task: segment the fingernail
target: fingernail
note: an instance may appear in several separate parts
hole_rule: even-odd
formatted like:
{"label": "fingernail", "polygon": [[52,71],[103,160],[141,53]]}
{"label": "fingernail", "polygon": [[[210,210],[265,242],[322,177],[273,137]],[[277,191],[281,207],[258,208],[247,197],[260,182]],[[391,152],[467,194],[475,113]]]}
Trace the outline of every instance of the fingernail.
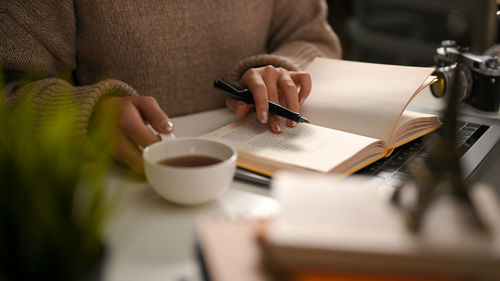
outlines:
{"label": "fingernail", "polygon": [[168,120],[164,120],[159,123],[159,127],[164,131],[171,131],[173,128],[173,124]]}
{"label": "fingernail", "polygon": [[283,130],[282,123],[280,121],[276,121],[275,124],[275,128],[277,132],[282,132]]}
{"label": "fingernail", "polygon": [[268,114],[267,111],[261,111],[260,114],[260,122],[264,124],[267,123],[268,118]]}
{"label": "fingernail", "polygon": [[297,122],[293,121],[290,121],[290,126],[293,127],[297,126]]}

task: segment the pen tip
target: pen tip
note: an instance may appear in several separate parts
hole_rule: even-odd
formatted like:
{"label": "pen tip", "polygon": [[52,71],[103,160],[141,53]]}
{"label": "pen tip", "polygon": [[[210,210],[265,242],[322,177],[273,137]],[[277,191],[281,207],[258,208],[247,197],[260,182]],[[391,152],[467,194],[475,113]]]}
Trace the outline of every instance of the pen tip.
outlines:
{"label": "pen tip", "polygon": [[305,117],[301,116],[299,120],[299,122],[304,123],[310,123]]}

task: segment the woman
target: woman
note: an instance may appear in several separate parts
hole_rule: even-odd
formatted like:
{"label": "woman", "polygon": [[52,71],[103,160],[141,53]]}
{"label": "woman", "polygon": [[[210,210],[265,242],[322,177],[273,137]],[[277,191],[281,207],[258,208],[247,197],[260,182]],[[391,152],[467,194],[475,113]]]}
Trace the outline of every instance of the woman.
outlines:
{"label": "woman", "polygon": [[[174,129],[167,116],[172,117],[221,107],[225,104],[239,116],[245,115],[250,109],[249,105],[225,97],[211,87],[213,80],[224,76],[240,82],[254,93],[256,114],[262,123],[269,123],[273,132],[280,133],[284,130],[284,121],[278,116],[268,115],[267,100],[282,102],[293,111],[298,111],[311,89],[310,75],[299,71],[316,56],[340,57],[341,51],[338,39],[326,22],[326,5],[324,1],[250,0],[187,1],[161,0],[128,1],[118,0],[20,0],[12,1],[0,0],[0,55],[7,80],[6,88],[9,101],[16,103],[28,89],[37,93],[36,102],[40,118],[47,116],[65,92],[75,93],[80,106],[78,129],[82,142],[86,142],[90,120],[99,120],[98,116],[116,106],[120,107],[113,156],[140,173],[142,166],[140,146],[144,147],[160,139],[144,126],[149,123],[159,132],[168,133]],[[27,71],[38,78],[21,88],[20,79]],[[294,126],[293,122],[287,121],[287,126]],[[73,77],[66,80],[54,77]]]}

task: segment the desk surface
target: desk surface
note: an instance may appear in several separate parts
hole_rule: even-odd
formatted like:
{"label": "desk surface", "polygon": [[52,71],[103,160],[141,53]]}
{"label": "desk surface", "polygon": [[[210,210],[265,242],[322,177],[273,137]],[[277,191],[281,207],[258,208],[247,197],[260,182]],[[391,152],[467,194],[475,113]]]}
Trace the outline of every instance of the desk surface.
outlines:
{"label": "desk surface", "polygon": [[[184,207],[171,204],[157,196],[147,183],[143,177],[133,177],[125,175],[126,171],[116,168],[111,174],[109,182],[110,192],[117,200],[117,207],[110,221],[107,231],[107,235],[110,251],[104,273],[104,280],[114,281],[141,280],[145,281],[162,280],[190,281],[201,280],[201,276],[198,264],[195,258],[194,237],[194,226],[197,220],[203,217],[220,218],[235,218],[268,217],[277,211],[278,204],[268,196],[270,190],[238,181],[233,182],[230,189],[219,199],[210,203],[193,207]],[[215,129],[236,119],[233,113],[226,109],[222,109],[173,119],[176,137],[197,136]]]}
{"label": "desk surface", "polygon": [[[248,218],[272,216],[280,206],[268,196],[269,191],[264,188],[237,181],[233,182],[231,188],[219,199],[210,203],[194,207],[183,207],[168,203],[157,196],[142,177],[132,177],[125,175],[124,171],[117,168],[111,174],[109,181],[110,194],[116,199],[117,207],[107,228],[107,237],[110,251],[104,273],[104,280],[113,281],[141,280],[146,281],[160,280],[193,281],[201,280],[201,274],[195,255],[195,222],[202,217],[221,218]],[[222,109],[173,119],[176,137],[197,136],[215,129],[237,118],[228,110]],[[496,171],[500,171],[500,143],[485,160],[476,175],[479,179],[497,187],[500,177]],[[440,109],[440,102],[433,98],[428,91],[424,91],[409,105],[413,109]],[[483,114],[466,107],[463,112],[474,115]],[[500,119],[500,113],[489,114],[489,117]]]}

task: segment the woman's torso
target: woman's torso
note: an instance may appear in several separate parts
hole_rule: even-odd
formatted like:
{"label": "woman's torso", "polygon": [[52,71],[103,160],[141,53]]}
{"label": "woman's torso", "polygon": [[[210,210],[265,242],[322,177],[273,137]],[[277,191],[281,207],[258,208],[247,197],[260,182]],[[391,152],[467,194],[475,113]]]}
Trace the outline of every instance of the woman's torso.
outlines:
{"label": "woman's torso", "polygon": [[240,1],[220,0],[163,1],[159,0],[125,1],[114,0],[88,0],[75,2],[75,7],[77,30],[77,82],[81,85],[88,85],[107,78],[119,79],[134,87],[140,95],[149,95],[155,97],[170,117],[222,107],[225,97],[212,88],[212,80],[224,76],[243,58],[266,52],[266,44],[272,13],[273,1],[265,0]]}

